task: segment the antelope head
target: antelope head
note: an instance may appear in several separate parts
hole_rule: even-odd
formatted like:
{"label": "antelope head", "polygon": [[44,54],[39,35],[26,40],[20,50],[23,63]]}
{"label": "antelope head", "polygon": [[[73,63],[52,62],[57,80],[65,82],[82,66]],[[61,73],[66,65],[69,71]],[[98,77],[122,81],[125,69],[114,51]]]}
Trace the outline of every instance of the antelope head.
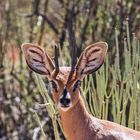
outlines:
{"label": "antelope head", "polygon": [[22,46],[22,50],[24,54],[26,62],[30,68],[31,69],[35,72],[42,75],[46,75],[50,82],[52,86],[52,92],[53,98],[56,104],[61,111],[66,111],[75,106],[75,105],[78,101],[80,96],[80,83],[83,79],[85,75],[90,74],[100,68],[104,61],[108,46],[107,43],[103,42],[98,42],[87,47],[82,53],[78,61],[75,60],[77,60],[76,56],[76,52],[74,49],[73,54],[71,67],[59,67],[58,58],[58,49],[56,46],[55,49],[54,65],[51,59],[47,53],[45,53],[44,49],[39,47],[39,46],[28,43],[23,44]]}

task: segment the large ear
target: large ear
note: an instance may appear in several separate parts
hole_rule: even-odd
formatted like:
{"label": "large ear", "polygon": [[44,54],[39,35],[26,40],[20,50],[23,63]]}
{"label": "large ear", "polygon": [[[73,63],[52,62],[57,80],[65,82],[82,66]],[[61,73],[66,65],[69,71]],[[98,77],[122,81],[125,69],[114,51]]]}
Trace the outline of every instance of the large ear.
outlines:
{"label": "large ear", "polygon": [[108,46],[108,44],[104,42],[98,42],[89,46],[85,49],[80,57],[76,67],[77,72],[82,75],[83,74],[89,74],[95,71],[100,68],[103,63],[107,52]]}
{"label": "large ear", "polygon": [[43,49],[36,45],[28,43],[24,43],[21,47],[27,63],[30,68],[37,73],[44,75],[48,75],[48,76],[52,74],[50,73],[54,70],[54,66],[51,59],[45,52]]}

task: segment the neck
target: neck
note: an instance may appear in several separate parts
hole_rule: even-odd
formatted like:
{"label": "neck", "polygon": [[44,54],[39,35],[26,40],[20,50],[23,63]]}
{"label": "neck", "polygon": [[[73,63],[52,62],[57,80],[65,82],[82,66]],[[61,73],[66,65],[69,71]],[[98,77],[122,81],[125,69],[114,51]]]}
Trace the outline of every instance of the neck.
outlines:
{"label": "neck", "polygon": [[[91,116],[87,111],[84,105],[84,103],[82,97],[80,96],[78,101],[75,106],[74,106],[70,109],[68,111],[64,112],[60,110],[61,119],[64,130],[65,135],[67,140],[76,140],[78,139],[83,140],[83,138],[84,138],[86,134],[84,134],[85,130],[88,129],[89,129],[89,125],[91,118]],[[79,134],[82,134],[81,138],[79,138]]]}

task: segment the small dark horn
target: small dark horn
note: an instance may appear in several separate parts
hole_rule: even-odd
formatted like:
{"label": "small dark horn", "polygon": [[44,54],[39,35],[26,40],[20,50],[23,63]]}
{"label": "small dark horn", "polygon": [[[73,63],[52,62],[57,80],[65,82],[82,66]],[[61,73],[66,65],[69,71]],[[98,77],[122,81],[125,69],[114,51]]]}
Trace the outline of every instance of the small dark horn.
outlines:
{"label": "small dark horn", "polygon": [[56,71],[59,71],[59,66],[58,57],[59,53],[59,49],[55,44],[55,55],[54,59],[55,63],[55,67]]}
{"label": "small dark horn", "polygon": [[59,60],[58,62],[59,49],[57,45],[55,45],[55,49],[54,50],[55,52],[54,56],[55,70],[53,74],[53,78],[55,78],[59,72]]}
{"label": "small dark horn", "polygon": [[76,46],[72,48],[72,57],[71,66],[71,70],[69,74],[69,76],[67,82],[68,84],[68,80],[69,82],[72,77],[75,71],[75,67],[77,62],[77,47]]}

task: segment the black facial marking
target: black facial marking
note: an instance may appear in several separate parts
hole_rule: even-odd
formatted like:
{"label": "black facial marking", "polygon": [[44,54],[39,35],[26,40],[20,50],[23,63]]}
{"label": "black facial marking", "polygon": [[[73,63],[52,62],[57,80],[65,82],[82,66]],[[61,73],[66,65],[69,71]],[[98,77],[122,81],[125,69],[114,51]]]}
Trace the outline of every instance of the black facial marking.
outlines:
{"label": "black facial marking", "polygon": [[67,94],[67,89],[65,85],[62,95],[62,97],[60,99],[61,106],[66,107],[68,107],[71,101],[71,99],[66,97],[68,93]]}
{"label": "black facial marking", "polygon": [[79,86],[80,86],[81,82],[80,80],[77,80],[75,84],[74,83],[73,91],[74,93]]}
{"label": "black facial marking", "polygon": [[52,80],[50,82],[52,86],[52,87],[57,93],[57,87],[56,83]]}
{"label": "black facial marking", "polygon": [[63,98],[65,98],[67,94],[67,90],[65,86],[63,92]]}

